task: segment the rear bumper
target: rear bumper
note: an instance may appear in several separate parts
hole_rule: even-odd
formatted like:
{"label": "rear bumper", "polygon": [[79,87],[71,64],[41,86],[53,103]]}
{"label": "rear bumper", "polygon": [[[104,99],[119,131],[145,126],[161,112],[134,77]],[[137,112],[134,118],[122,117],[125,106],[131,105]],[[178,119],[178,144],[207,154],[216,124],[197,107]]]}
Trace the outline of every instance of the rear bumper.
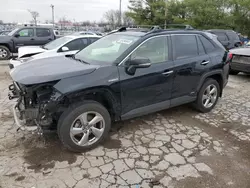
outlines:
{"label": "rear bumper", "polygon": [[233,58],[232,63],[231,61],[230,66],[231,70],[235,70],[236,71],[250,73],[250,58],[245,56],[235,56],[238,58]]}

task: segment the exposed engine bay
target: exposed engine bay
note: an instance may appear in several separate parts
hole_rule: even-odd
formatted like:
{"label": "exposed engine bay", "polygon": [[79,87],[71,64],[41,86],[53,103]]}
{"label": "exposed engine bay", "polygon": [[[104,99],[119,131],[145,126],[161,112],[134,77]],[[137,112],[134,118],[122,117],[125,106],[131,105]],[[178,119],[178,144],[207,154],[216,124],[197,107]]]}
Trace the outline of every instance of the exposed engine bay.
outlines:
{"label": "exposed engine bay", "polygon": [[58,82],[56,81],[52,82],[45,83],[25,86],[19,83],[15,82],[9,86],[10,93],[9,94],[9,100],[17,99],[17,104],[13,108],[15,121],[19,121],[18,125],[21,129],[25,127],[37,127],[43,130],[48,130],[55,129],[56,122],[58,118],[57,114],[61,111],[58,109],[58,105],[59,101],[57,99],[62,95],[52,87]]}

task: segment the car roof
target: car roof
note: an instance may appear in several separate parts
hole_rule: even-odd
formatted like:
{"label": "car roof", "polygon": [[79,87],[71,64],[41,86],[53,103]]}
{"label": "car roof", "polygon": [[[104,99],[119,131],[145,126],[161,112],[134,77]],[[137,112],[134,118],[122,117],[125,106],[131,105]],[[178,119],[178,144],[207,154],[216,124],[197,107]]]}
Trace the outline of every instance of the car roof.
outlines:
{"label": "car roof", "polygon": [[235,31],[231,30],[217,29],[209,29],[211,30],[207,30],[205,31],[212,32],[232,32],[237,33]]}
{"label": "car roof", "polygon": [[67,35],[62,37],[69,37],[73,39],[82,38],[93,38],[93,37],[97,38],[101,38],[103,36],[93,35]]}
{"label": "car roof", "polygon": [[134,36],[138,36],[140,37],[148,35],[148,36],[152,36],[168,34],[204,34],[208,35],[203,31],[195,30],[186,30],[170,29],[159,29],[157,30],[153,30],[155,31],[149,30],[148,32],[140,31],[134,31],[130,30],[118,32],[113,33],[118,35],[121,34]]}

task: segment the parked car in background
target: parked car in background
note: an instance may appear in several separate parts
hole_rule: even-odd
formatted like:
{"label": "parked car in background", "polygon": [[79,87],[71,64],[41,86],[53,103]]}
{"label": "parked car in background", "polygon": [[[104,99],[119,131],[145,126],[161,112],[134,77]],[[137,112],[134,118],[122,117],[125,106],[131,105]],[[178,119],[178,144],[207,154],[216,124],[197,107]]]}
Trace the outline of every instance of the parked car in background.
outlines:
{"label": "parked car in background", "polygon": [[218,39],[224,47],[228,50],[238,47],[240,47],[242,44],[238,35],[235,31],[231,30],[214,29],[210,30],[208,30],[206,31],[214,34],[218,36]]}
{"label": "parked car in background", "polygon": [[19,28],[15,29],[6,35],[4,36],[0,36],[0,60],[5,60],[10,58],[11,54],[12,53],[16,53],[18,52],[18,48],[24,46],[40,46],[45,44],[55,39],[56,39],[56,37],[52,28],[36,27],[21,27],[23,28]]}
{"label": "parked car in background", "polygon": [[12,31],[4,30],[4,31],[0,31],[0,35],[6,35]]}
{"label": "parked car in background", "polygon": [[14,82],[9,88],[11,92],[9,98],[20,98],[13,110],[16,123],[22,129],[29,126],[26,122],[37,122],[29,125],[38,125],[43,130],[50,129],[56,129],[60,139],[65,147],[73,151],[82,152],[95,147],[107,137],[111,126],[111,122],[128,119],[187,103],[192,103],[200,112],[208,112],[212,110],[223,93],[223,89],[227,83],[228,77],[230,56],[213,35],[208,36],[205,32],[190,30],[152,30],[148,32],[136,31],[128,31],[126,29],[121,32],[117,32],[101,38],[94,43],[85,48],[72,57],[64,57],[66,56],[39,59],[16,67],[10,74]]}
{"label": "parked car in background", "polygon": [[229,51],[233,54],[232,62],[230,64],[230,74],[235,75],[237,75],[239,72],[250,73],[250,47],[245,47],[241,48],[236,48]]}
{"label": "parked car in background", "polygon": [[75,36],[71,35],[73,36],[65,36],[57,39],[45,45],[39,46],[32,46],[20,47],[18,50],[18,57],[14,59],[11,59],[9,65],[10,69],[12,69],[17,66],[25,62],[30,61],[37,59],[45,58],[49,57],[65,55],[72,55],[76,53],[80,50],[81,50],[90,44],[94,42],[100,38],[100,36],[87,35],[81,36]]}

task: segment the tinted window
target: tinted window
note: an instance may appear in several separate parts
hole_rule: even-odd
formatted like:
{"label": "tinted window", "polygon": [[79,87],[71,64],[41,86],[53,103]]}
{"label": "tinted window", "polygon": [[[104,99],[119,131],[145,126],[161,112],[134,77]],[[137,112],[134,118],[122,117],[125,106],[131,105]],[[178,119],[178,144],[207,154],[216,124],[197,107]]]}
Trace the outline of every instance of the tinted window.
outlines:
{"label": "tinted window", "polygon": [[47,37],[51,35],[51,34],[49,29],[41,28],[37,28],[36,31],[36,36],[39,37]]}
{"label": "tinted window", "polygon": [[200,40],[201,39],[197,37],[197,41],[198,47],[199,55],[205,54],[205,51],[203,46]]}
{"label": "tinted window", "polygon": [[156,63],[163,62],[168,60],[168,47],[167,38],[165,37],[158,37],[150,39],[144,43],[132,54],[131,59],[133,59],[137,57],[144,57],[150,59],[151,63]]}
{"label": "tinted window", "polygon": [[82,38],[81,40],[82,42],[80,50],[81,49],[82,49],[86,47],[87,45],[88,47],[88,39],[86,38]]}
{"label": "tinted window", "polygon": [[175,57],[176,59],[180,59],[184,58],[193,57],[198,55],[198,50],[197,46],[196,37],[195,35],[177,35],[173,37],[173,39],[175,47]]}
{"label": "tinted window", "polygon": [[238,37],[237,33],[233,32],[227,32],[227,36],[228,35],[230,39],[237,40],[239,40],[239,35]]}
{"label": "tinted window", "polygon": [[211,52],[216,48],[214,46],[209,40],[202,36],[199,36],[199,38],[200,38],[207,53]]}
{"label": "tinted window", "polygon": [[69,51],[78,50],[82,49],[83,44],[81,39],[78,39],[74,40],[70,42],[65,45],[63,45],[69,48]]}
{"label": "tinted window", "polygon": [[100,38],[88,38],[90,39],[90,43],[92,43],[99,39]]}
{"label": "tinted window", "polygon": [[18,33],[20,36],[21,37],[33,37],[34,35],[34,30],[30,28],[26,28],[28,29],[23,29],[18,32]]}
{"label": "tinted window", "polygon": [[218,36],[218,40],[221,41],[228,41],[228,38],[226,34],[224,33],[214,33]]}

